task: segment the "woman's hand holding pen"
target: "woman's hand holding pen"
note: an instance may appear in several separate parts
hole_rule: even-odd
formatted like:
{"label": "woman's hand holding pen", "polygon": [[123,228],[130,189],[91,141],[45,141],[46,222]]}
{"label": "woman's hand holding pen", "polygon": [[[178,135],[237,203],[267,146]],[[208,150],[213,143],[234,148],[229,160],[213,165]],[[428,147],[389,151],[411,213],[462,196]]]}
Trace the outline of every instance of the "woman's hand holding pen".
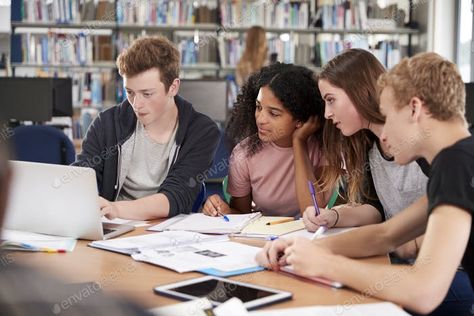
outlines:
{"label": "woman's hand holding pen", "polygon": [[212,216],[216,216],[223,215],[231,213],[231,210],[228,204],[221,199],[219,195],[215,194],[209,197],[208,197],[203,207],[202,211],[205,215]]}
{"label": "woman's hand holding pen", "polygon": [[308,206],[304,212],[303,217],[303,222],[307,230],[311,232],[315,232],[320,226],[325,226],[329,228],[333,227],[337,220],[337,215],[334,211],[326,209],[320,209],[321,214],[318,216],[316,215],[316,211],[314,206]]}

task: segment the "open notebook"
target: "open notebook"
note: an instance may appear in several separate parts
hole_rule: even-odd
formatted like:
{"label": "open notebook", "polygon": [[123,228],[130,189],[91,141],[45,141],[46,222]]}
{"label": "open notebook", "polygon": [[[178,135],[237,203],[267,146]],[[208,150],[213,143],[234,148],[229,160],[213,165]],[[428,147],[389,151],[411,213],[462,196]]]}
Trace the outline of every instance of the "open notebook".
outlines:
{"label": "open notebook", "polygon": [[205,215],[201,213],[197,213],[188,215],[182,215],[171,218],[157,225],[151,227],[147,230],[155,231],[178,230],[214,234],[228,234],[241,232],[247,225],[261,217],[261,212],[254,212],[256,213],[242,214],[228,214],[229,221],[225,221],[222,217],[214,217]]}
{"label": "open notebook", "polygon": [[180,272],[198,271],[202,273],[224,277],[264,270],[255,262],[255,256],[261,249],[238,243],[230,242],[227,235],[206,235],[194,232],[180,231],[167,231],[163,232],[110,240],[90,242],[89,246],[110,251],[131,255],[133,259],[168,268]]}
{"label": "open notebook", "polygon": [[211,236],[190,232],[180,231],[178,232],[167,232],[143,235],[107,240],[94,241],[88,244],[88,245],[92,247],[111,251],[129,255],[148,249],[158,249],[196,244],[196,243],[215,242],[228,240],[227,236]]}
{"label": "open notebook", "polygon": [[[301,219],[295,220],[291,217],[266,216],[262,216],[249,224],[243,229],[239,235],[243,237],[248,236],[281,236],[292,232],[301,230],[305,228],[303,221]],[[275,225],[267,225],[268,223],[273,222],[280,220],[285,220],[285,218],[292,221],[277,224]]]}

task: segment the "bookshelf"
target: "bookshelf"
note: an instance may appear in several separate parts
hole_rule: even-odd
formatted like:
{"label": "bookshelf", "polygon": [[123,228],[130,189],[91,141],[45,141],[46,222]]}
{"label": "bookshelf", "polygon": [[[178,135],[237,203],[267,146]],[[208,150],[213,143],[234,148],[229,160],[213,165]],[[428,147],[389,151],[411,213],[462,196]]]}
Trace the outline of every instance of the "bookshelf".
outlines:
{"label": "bookshelf", "polygon": [[[412,37],[418,34],[418,30],[393,23],[399,16],[396,8],[390,6],[384,11],[367,8],[366,0],[281,0],[277,2],[268,0],[152,0],[148,1],[128,0],[21,0],[11,2],[11,65],[13,76],[68,76],[74,78],[74,105],[81,118],[84,112],[91,116],[95,111],[120,102],[124,94],[114,61],[119,53],[135,39],[144,35],[163,34],[176,43],[182,54],[182,77],[224,77],[232,75],[245,45],[245,33],[251,25],[260,25],[266,28],[270,53],[278,53],[278,60],[304,65],[316,71],[327,61],[348,46],[370,49],[389,68],[404,55],[411,55]],[[388,24],[374,16],[374,12],[393,21]],[[406,24],[413,25],[410,20]]]}

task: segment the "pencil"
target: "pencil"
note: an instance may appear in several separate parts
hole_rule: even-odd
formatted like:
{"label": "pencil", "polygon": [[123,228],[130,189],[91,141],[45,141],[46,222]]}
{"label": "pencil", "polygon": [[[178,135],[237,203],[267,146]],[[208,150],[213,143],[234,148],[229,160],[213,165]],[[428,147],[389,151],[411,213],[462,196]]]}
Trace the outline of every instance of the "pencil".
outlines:
{"label": "pencil", "polygon": [[284,219],[278,220],[267,222],[266,225],[273,225],[289,222],[294,221],[294,218],[288,218]]}

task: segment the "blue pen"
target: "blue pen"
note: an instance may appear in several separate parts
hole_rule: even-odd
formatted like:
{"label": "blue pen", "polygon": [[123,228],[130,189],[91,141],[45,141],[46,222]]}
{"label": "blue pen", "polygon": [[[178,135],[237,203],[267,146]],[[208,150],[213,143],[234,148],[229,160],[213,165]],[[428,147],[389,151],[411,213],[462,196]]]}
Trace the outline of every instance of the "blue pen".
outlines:
{"label": "blue pen", "polygon": [[217,211],[218,215],[223,217],[224,221],[229,222],[230,220],[227,216],[223,214],[218,210]]}
{"label": "blue pen", "polygon": [[314,186],[312,182],[313,181],[308,180],[308,184],[309,190],[311,194],[313,203],[315,208],[316,214],[318,216],[320,215],[320,211],[316,200],[316,195]]}

